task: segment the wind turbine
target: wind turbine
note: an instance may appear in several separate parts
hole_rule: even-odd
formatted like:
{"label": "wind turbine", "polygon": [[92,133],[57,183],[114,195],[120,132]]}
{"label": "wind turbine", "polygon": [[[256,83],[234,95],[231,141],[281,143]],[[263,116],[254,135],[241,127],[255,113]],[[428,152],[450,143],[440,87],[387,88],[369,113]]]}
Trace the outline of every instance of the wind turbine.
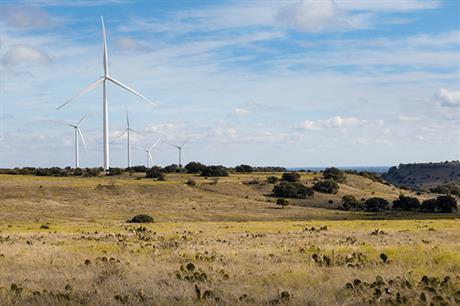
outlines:
{"label": "wind turbine", "polygon": [[127,128],[118,136],[113,140],[110,142],[113,143],[126,133],[127,135],[127,167],[130,168],[131,166],[131,150],[130,133],[131,131],[136,133],[140,134],[140,133],[130,127],[130,124],[128,112],[126,109],[126,118]]}
{"label": "wind turbine", "polygon": [[155,146],[156,147],[161,141],[161,139],[158,139],[154,144],[147,148],[138,148],[140,149],[147,153],[147,168],[149,168],[153,166],[153,160],[151,152]]}
{"label": "wind turbine", "polygon": [[179,168],[183,167],[182,166],[183,150],[184,145],[189,142],[190,139],[188,139],[185,141],[180,145],[178,145],[166,142],[168,144],[178,149],[179,164]]}
{"label": "wind turbine", "polygon": [[87,116],[83,116],[77,123],[78,124],[74,124],[62,121],[49,121],[55,123],[72,127],[74,130],[75,153],[75,168],[79,168],[80,164],[79,155],[79,138],[81,138],[81,140],[84,146],[85,150],[86,151],[87,151],[87,147],[82,133],[79,127],[81,123],[85,118]]}
{"label": "wind turbine", "polygon": [[103,153],[103,166],[105,170],[108,170],[110,165],[109,156],[109,122],[108,113],[107,86],[108,81],[126,90],[139,97],[143,100],[152,104],[155,105],[154,103],[136,91],[118,81],[109,75],[108,62],[107,40],[106,35],[105,27],[103,17],[101,16],[102,29],[103,59],[103,63],[104,75],[96,81],[83,89],[79,92],[73,97],[57,108],[58,110],[84,94],[94,89],[99,85],[102,84],[103,90],[103,96],[102,100],[103,110],[103,142],[104,146]]}

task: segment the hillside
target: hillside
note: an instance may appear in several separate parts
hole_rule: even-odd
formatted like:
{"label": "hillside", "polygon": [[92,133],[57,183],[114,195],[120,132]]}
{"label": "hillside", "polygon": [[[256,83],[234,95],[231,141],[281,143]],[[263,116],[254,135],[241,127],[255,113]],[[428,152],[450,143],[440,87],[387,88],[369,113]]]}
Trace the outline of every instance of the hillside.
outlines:
{"label": "hillside", "polygon": [[460,185],[460,161],[451,161],[453,162],[431,163],[400,164],[398,167],[391,167],[388,172],[382,175],[385,180],[397,186],[404,186],[419,189],[426,189],[438,186],[439,185],[449,183]]}
{"label": "hillside", "polygon": [[[419,195],[349,173],[336,195],[316,193],[313,198],[292,200],[289,207],[280,210],[271,194],[274,185],[266,182],[268,174],[280,177],[282,173],[251,173],[219,178],[206,178],[184,174],[166,174],[166,182],[127,175],[108,177],[44,177],[0,174],[0,305],[282,305],[394,305],[401,301],[408,305],[431,304],[460,304],[460,245],[459,214],[404,212],[369,213],[337,210],[342,194],[354,194],[358,199],[380,196],[392,201],[402,192],[424,199],[432,194]],[[148,214],[154,217],[154,223],[135,224],[124,222],[137,214]],[[310,186],[320,177],[321,173],[301,173],[301,181]],[[185,183],[192,178],[197,185],[191,186]]]}

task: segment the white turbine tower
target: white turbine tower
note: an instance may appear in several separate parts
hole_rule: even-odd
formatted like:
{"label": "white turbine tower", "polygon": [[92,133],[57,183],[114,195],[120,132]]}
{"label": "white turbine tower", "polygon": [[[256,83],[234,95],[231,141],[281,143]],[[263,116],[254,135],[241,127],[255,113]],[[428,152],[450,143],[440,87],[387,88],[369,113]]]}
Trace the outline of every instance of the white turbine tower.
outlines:
{"label": "white turbine tower", "polygon": [[161,139],[158,139],[154,144],[147,148],[140,148],[138,149],[142,150],[147,153],[147,168],[149,168],[153,166],[153,158],[151,153],[154,147],[156,147],[161,141]]}
{"label": "white turbine tower", "polygon": [[49,121],[51,122],[68,126],[72,127],[74,130],[74,134],[75,164],[75,168],[79,168],[80,167],[79,148],[79,138],[81,138],[81,140],[84,146],[85,150],[86,151],[87,151],[87,147],[82,133],[79,126],[86,116],[84,116],[75,124],[70,123],[62,121]]}
{"label": "white turbine tower", "polygon": [[127,128],[118,136],[113,140],[110,142],[113,143],[125,134],[127,134],[127,167],[130,168],[131,166],[131,134],[129,133],[134,132],[140,134],[140,133],[130,127],[130,124],[128,112],[126,109],[126,118]]}
{"label": "white turbine tower", "polygon": [[103,153],[103,166],[105,170],[108,170],[110,165],[109,156],[109,124],[108,113],[107,88],[107,80],[114,84],[130,92],[144,100],[152,104],[155,104],[141,94],[120,82],[115,79],[109,75],[108,63],[108,59],[107,42],[104,21],[101,15],[102,29],[103,51],[103,61],[104,75],[96,81],[83,89],[79,92],[73,97],[57,108],[58,110],[84,94],[94,89],[99,85],[102,84],[103,90],[103,97],[102,101],[103,107],[103,142],[104,146]]}
{"label": "white turbine tower", "polygon": [[178,153],[179,167],[180,169],[182,166],[183,152],[183,148],[185,144],[189,142],[190,139],[188,139],[185,141],[180,145],[178,145],[166,142],[168,144],[178,149]]}

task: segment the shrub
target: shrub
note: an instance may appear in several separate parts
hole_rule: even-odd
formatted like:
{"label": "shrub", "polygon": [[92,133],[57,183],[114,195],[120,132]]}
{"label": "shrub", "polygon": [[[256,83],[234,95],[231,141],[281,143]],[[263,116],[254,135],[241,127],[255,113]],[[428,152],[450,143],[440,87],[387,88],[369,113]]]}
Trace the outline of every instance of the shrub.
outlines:
{"label": "shrub", "polygon": [[355,210],[362,210],[363,208],[363,204],[356,199],[353,195],[346,195],[342,197],[342,208],[346,210],[354,209]]}
{"label": "shrub", "polygon": [[221,166],[208,166],[201,172],[201,176],[212,177],[224,177],[229,175],[227,170],[225,167]]}
{"label": "shrub", "polygon": [[271,184],[275,184],[279,181],[278,177],[274,176],[268,176],[266,180],[268,184],[269,183]]}
{"label": "shrub", "polygon": [[195,174],[202,172],[206,167],[207,166],[203,164],[198,162],[192,162],[194,161],[190,162],[185,166],[185,168],[188,173]]}
{"label": "shrub", "polygon": [[159,179],[163,176],[164,178],[164,174],[161,172],[161,168],[154,166],[146,171],[146,178],[155,178]]}
{"label": "shrub", "polygon": [[364,203],[366,210],[370,212],[382,212],[380,211],[388,210],[390,206],[388,201],[385,199],[378,197],[374,197],[366,200]]}
{"label": "shrub", "polygon": [[186,184],[189,186],[196,186],[196,181],[194,179],[190,178],[186,181]]}
{"label": "shrub", "polygon": [[82,176],[83,174],[83,170],[80,168],[75,168],[73,171],[73,175],[76,176]]}
{"label": "shrub", "polygon": [[437,200],[437,210],[440,212],[446,213],[450,213],[457,209],[457,202],[455,198],[449,195],[445,195],[441,196],[438,196],[436,200]]}
{"label": "shrub", "polygon": [[145,214],[141,214],[133,217],[132,219],[126,221],[129,223],[150,223],[154,222],[154,221],[153,217],[150,216]]}
{"label": "shrub", "polygon": [[422,202],[421,206],[421,210],[425,211],[434,212],[450,213],[457,209],[457,202],[455,198],[449,195],[441,195],[443,196],[439,196],[435,199],[429,199]]}
{"label": "shrub", "polygon": [[100,168],[86,168],[83,173],[83,176],[86,177],[94,177],[99,175],[102,171],[101,172]]}
{"label": "shrub", "polygon": [[431,212],[435,212],[437,208],[437,200],[435,199],[426,199],[428,200],[424,200],[421,204],[421,210],[424,211]]}
{"label": "shrub", "polygon": [[164,166],[164,171],[168,173],[171,173],[180,172],[180,168],[179,166],[175,164],[170,164],[172,165],[169,165],[165,167]]}
{"label": "shrub", "polygon": [[337,182],[341,183],[345,182],[346,178],[345,174],[341,171],[338,169],[334,167],[329,167],[331,168],[326,168],[323,172],[323,178],[326,179],[331,179]]}
{"label": "shrub", "polygon": [[240,165],[235,167],[235,171],[239,173],[249,173],[254,171],[253,167],[252,167],[249,165],[241,164],[243,165]]}
{"label": "shrub", "polygon": [[339,188],[337,182],[331,179],[327,179],[318,182],[314,184],[313,189],[316,191],[324,193],[334,194],[338,192]]}
{"label": "shrub", "polygon": [[452,183],[448,183],[446,184],[440,185],[434,188],[431,188],[430,191],[434,193],[444,194],[449,195],[455,195],[460,196],[460,187],[459,187]]}
{"label": "shrub", "polygon": [[304,198],[302,199],[308,198],[313,196],[314,194],[313,189],[309,188],[301,183],[297,182],[288,182],[284,181],[274,186],[273,191],[274,195],[278,197],[287,198]]}
{"label": "shrub", "polygon": [[142,165],[138,166],[135,166],[131,167],[132,171],[136,172],[137,173],[143,173],[147,171],[147,167],[146,167]]}
{"label": "shrub", "polygon": [[393,201],[393,209],[406,211],[417,210],[420,208],[420,202],[417,198],[401,195],[400,194],[399,198]]}
{"label": "shrub", "polygon": [[300,175],[298,173],[294,172],[284,172],[282,176],[282,181],[291,182],[298,182],[300,179]]}
{"label": "shrub", "polygon": [[277,198],[276,204],[281,206],[283,209],[284,207],[289,205],[289,201],[285,199],[279,198],[278,200]]}
{"label": "shrub", "polygon": [[121,175],[123,172],[121,168],[109,168],[109,170],[107,174],[109,176]]}

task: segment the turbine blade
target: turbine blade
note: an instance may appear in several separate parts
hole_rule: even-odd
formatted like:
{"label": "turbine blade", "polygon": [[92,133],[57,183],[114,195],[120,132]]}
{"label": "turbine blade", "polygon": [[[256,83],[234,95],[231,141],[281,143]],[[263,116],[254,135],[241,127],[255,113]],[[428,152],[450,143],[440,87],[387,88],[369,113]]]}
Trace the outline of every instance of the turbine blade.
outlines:
{"label": "turbine blade", "polygon": [[183,144],[179,147],[182,147],[190,141],[190,138],[185,141],[183,142],[185,143],[181,143]]}
{"label": "turbine blade", "polygon": [[134,129],[130,128],[129,127],[130,130],[142,136],[144,135],[140,132]]}
{"label": "turbine blade", "polygon": [[74,127],[77,127],[73,124],[63,121],[49,120],[50,123],[52,123],[64,125],[72,127],[76,128]]}
{"label": "turbine blade", "polygon": [[149,152],[151,150],[163,140],[159,139],[149,148]]}
{"label": "turbine blade", "polygon": [[153,166],[153,159],[150,151],[148,151],[149,158],[151,166]]}
{"label": "turbine blade", "polygon": [[79,135],[82,141],[85,151],[88,152],[87,146],[85,140],[81,131],[79,127],[77,126],[76,128]]}
{"label": "turbine blade", "polygon": [[76,125],[79,126],[82,121],[87,117],[86,113],[78,122]]}
{"label": "turbine blade", "polygon": [[65,103],[61,105],[56,109],[58,110],[84,94],[92,90],[104,80],[104,76],[93,83],[89,85],[79,92],[73,97],[65,102]]}
{"label": "turbine blade", "polygon": [[164,141],[163,142],[178,149],[179,149],[181,148],[177,145]]}
{"label": "turbine blade", "polygon": [[117,85],[130,92],[139,97],[145,101],[151,104],[156,106],[156,103],[153,102],[148,99],[141,94],[129,87],[119,81],[116,80],[110,77],[107,77],[108,81],[109,80],[116,85]]}
{"label": "turbine blade", "polygon": [[108,76],[108,57],[107,44],[107,40],[105,26],[103,17],[101,15],[102,31],[103,49],[103,60],[104,76]]}
{"label": "turbine blade", "polygon": [[146,149],[139,146],[133,145],[132,147],[138,150],[141,150],[146,152],[147,150]]}
{"label": "turbine blade", "polygon": [[130,127],[130,125],[128,111],[126,107],[125,109],[126,115],[126,119],[128,130]]}
{"label": "turbine blade", "polygon": [[121,137],[126,133],[127,133],[128,130],[127,129],[123,131],[123,132],[110,142],[111,143],[113,143]]}

